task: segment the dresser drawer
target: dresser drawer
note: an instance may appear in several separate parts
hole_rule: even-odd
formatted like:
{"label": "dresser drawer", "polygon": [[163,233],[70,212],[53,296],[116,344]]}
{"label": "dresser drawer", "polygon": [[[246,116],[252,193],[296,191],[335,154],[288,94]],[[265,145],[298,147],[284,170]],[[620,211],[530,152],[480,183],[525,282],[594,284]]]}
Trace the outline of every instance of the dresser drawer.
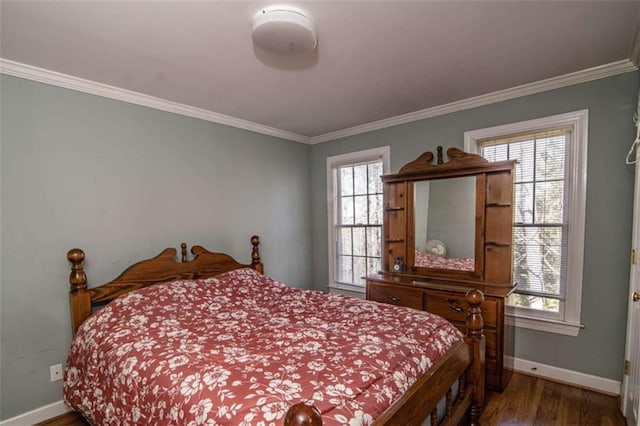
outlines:
{"label": "dresser drawer", "polygon": [[368,282],[367,287],[367,299],[379,302],[408,307],[420,310],[423,310],[423,292],[418,289],[405,288],[397,286],[384,285],[384,284]]}
{"label": "dresser drawer", "polygon": [[[457,295],[450,293],[427,292],[426,295],[426,311],[437,314],[453,322],[464,324],[466,320],[467,313],[469,309],[469,305],[466,301],[464,295]],[[497,326],[498,306],[496,300],[486,298],[481,307],[485,327],[494,328]]]}

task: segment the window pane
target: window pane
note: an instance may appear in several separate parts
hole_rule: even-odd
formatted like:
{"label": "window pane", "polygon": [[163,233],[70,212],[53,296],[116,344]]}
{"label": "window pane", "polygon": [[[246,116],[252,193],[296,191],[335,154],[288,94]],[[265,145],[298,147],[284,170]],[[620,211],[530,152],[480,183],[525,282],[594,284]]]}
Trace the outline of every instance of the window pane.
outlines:
{"label": "window pane", "polygon": [[344,196],[349,195],[353,195],[353,167],[343,167],[339,169],[340,176],[339,179],[339,184],[340,186],[339,191],[340,195]]}
{"label": "window pane", "polygon": [[369,224],[377,224],[381,225],[383,222],[383,211],[382,207],[383,201],[383,195],[370,195],[368,199],[369,199]]}
{"label": "window pane", "polygon": [[340,224],[354,224],[354,212],[353,197],[341,197],[341,211]]}
{"label": "window pane", "polygon": [[380,177],[383,173],[382,162],[376,162],[368,165],[368,186],[369,184],[368,192],[371,194],[382,193],[382,181]]}
{"label": "window pane", "polygon": [[546,311],[551,312],[559,312],[559,300],[550,298],[536,296],[532,296],[519,294],[513,294],[509,299],[509,304],[515,306]]}
{"label": "window pane", "polygon": [[353,254],[357,256],[366,256],[366,248],[365,227],[358,227],[353,229]]}
{"label": "window pane", "polygon": [[536,174],[539,180],[560,179],[564,179],[565,173],[565,155],[566,135],[556,137],[539,139],[537,143],[536,154]]}
{"label": "window pane", "polygon": [[354,175],[354,194],[358,195],[367,193],[367,187],[368,189],[367,180],[367,166],[365,163],[364,165],[360,165],[353,167]]}
{"label": "window pane", "polygon": [[337,275],[337,281],[344,283],[353,283],[353,275],[352,258],[349,256],[338,256]]}
{"label": "window pane", "polygon": [[482,147],[481,151],[483,156],[490,161],[504,161],[509,159],[509,147],[506,143],[501,145],[497,145]]}
{"label": "window pane", "polygon": [[355,224],[368,224],[368,212],[367,195],[363,196],[354,196],[355,202]]}
{"label": "window pane", "polygon": [[371,274],[375,274],[381,270],[380,265],[380,258],[373,258],[369,257],[368,259],[367,257],[367,275]]}
{"label": "window pane", "polygon": [[514,227],[514,269],[513,273],[514,279],[518,284],[517,291],[553,294],[563,297],[563,291],[560,284],[561,274],[561,252],[562,228],[558,227],[539,228],[535,227]]}
{"label": "window pane", "polygon": [[353,257],[353,282],[365,285],[366,267],[366,257]]}
{"label": "window pane", "polygon": [[564,181],[551,181],[549,182],[541,182],[536,185],[536,204],[535,202],[536,212],[535,221],[537,224],[550,223],[562,223],[563,219]]}
{"label": "window pane", "polygon": [[509,144],[509,155],[510,159],[515,159],[519,161],[516,164],[516,170],[515,174],[516,178],[516,182],[530,182],[534,180],[534,172],[535,168],[534,165],[535,161],[534,152],[534,143],[532,139],[528,141],[526,141]]}
{"label": "window pane", "polygon": [[529,224],[533,223],[533,203],[534,199],[533,195],[534,187],[532,183],[527,184],[515,184],[514,204],[515,202],[514,211],[514,217],[515,223],[520,223]]}
{"label": "window pane", "polygon": [[381,227],[368,227],[366,231],[367,235],[367,256],[370,256],[380,258],[381,256]]}
{"label": "window pane", "polygon": [[351,228],[338,228],[338,235],[337,242],[338,240],[337,255],[352,255],[352,232]]}

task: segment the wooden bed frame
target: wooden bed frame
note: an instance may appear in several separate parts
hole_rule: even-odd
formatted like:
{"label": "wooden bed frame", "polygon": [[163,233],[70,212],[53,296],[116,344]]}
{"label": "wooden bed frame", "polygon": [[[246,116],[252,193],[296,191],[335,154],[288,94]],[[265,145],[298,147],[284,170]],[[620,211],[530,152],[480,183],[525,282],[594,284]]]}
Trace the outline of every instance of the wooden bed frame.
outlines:
{"label": "wooden bed frame", "polygon": [[[483,320],[479,308],[485,297],[479,290],[470,290],[465,297],[471,308],[468,313],[464,340],[457,343],[445,354],[375,421],[373,425],[418,425],[426,418],[431,417],[431,425],[459,425],[467,412],[469,425],[479,425],[480,412],[484,397],[484,367],[485,339],[483,333]],[[127,292],[158,283],[179,279],[208,278],[224,272],[246,267],[250,267],[263,274],[259,248],[260,240],[259,236],[251,236],[252,260],[250,265],[241,264],[227,254],[211,252],[198,245],[192,247],[193,260],[187,260],[187,247],[185,243],[181,243],[181,262],[175,261],[177,251],[172,248],[165,249],[156,257],[139,262],[129,267],[111,282],[92,288],[87,288],[87,278],[82,264],[86,254],[76,247],[67,253],[67,258],[71,264],[70,285],[70,298],[73,333],[90,316],[93,308],[102,305]],[[284,426],[313,425],[322,425],[321,413],[314,407],[299,402],[289,408],[284,420]],[[446,415],[438,424],[435,406],[442,399],[446,399]],[[458,396],[453,395],[451,388],[457,380],[459,384]]]}

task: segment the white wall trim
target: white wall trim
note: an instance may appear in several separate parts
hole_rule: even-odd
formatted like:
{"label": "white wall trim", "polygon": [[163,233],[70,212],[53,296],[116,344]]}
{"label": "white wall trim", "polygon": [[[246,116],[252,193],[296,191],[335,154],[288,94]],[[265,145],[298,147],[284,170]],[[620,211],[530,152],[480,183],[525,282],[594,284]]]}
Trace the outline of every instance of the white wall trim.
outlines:
{"label": "white wall trim", "polygon": [[311,137],[309,144],[320,143],[381,129],[469,109],[539,93],[621,74],[639,70],[629,59],[623,60],[532,83],[450,103],[362,125],[317,136]]}
{"label": "white wall trim", "polygon": [[637,66],[629,59],[622,60],[560,76],[454,102],[333,132],[310,137],[248,121],[136,92],[5,59],[0,57],[0,73],[104,97],[229,126],[306,144],[315,144],[382,129],[490,104],[604,78],[638,70]]}
{"label": "white wall trim", "polygon": [[616,396],[620,395],[621,383],[614,380],[548,365],[518,358],[505,356],[505,365],[509,368],[522,373],[547,379],[553,381],[593,390],[603,393]]}
{"label": "white wall trim", "polygon": [[0,57],[0,73],[48,84],[90,94],[164,111],[211,122],[302,143],[309,143],[309,138],[305,136],[252,122],[175,102],[112,86],[45,69],[5,59]]}
{"label": "white wall trim", "polygon": [[546,318],[534,317],[528,317],[521,315],[516,315],[512,306],[507,306],[505,318],[505,325],[514,326],[520,328],[524,328],[576,337],[581,329],[585,326],[578,323],[573,323]]}
{"label": "white wall trim", "polygon": [[66,413],[72,410],[66,406],[62,400],[43,406],[17,416],[5,420],[0,422],[0,426],[19,426],[32,425]]}

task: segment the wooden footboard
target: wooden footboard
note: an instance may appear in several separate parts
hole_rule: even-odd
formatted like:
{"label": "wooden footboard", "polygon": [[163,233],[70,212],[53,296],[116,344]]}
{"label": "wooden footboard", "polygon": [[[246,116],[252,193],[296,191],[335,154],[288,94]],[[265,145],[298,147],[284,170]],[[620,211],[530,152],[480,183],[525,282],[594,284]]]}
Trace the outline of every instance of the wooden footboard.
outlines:
{"label": "wooden footboard", "polygon": [[[465,295],[470,307],[466,322],[466,333],[463,341],[456,344],[444,355],[393,404],[379,417],[374,421],[373,425],[419,425],[429,417],[432,425],[450,426],[459,425],[466,413],[470,425],[478,425],[483,401],[485,388],[484,377],[485,338],[483,334],[483,322],[480,307],[485,297],[479,290],[472,289]],[[321,413],[317,408],[303,403],[299,403],[292,406],[286,414],[284,426],[317,426],[322,425]],[[446,409],[444,417],[438,420],[436,406],[443,398],[446,402]],[[459,385],[458,395],[454,397],[451,389],[457,380]]]}

